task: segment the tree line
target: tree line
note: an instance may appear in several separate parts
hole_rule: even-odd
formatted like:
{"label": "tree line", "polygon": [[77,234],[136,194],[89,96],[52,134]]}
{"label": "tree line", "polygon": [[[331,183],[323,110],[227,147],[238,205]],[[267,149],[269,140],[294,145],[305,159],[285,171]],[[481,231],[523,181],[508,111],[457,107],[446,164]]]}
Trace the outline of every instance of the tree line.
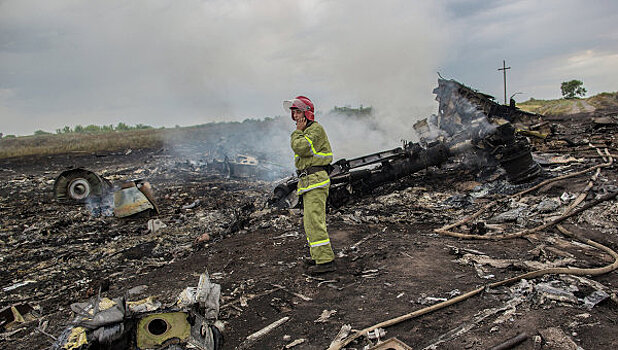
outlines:
{"label": "tree line", "polygon": [[[152,126],[141,124],[136,124],[134,127],[122,122],[119,122],[116,126],[112,125],[113,124],[100,126],[96,125],[86,125],[88,126],[77,125],[72,128],[68,126],[64,126],[64,128],[56,129],[55,134],[67,134],[74,133],[87,134],[102,133],[118,131],[140,130],[145,129],[152,129]],[[36,130],[33,135],[47,135],[52,133],[42,130]]]}

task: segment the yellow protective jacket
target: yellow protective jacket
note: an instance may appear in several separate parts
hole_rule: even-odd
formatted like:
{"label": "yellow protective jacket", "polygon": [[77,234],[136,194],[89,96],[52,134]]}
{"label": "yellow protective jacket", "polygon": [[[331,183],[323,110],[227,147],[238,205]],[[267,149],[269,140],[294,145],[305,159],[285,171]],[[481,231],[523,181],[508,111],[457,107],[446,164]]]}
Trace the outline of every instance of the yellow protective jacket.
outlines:
{"label": "yellow protective jacket", "polygon": [[[314,121],[303,131],[299,130],[295,130],[291,136],[291,147],[295,154],[295,165],[298,170],[304,170],[311,166],[322,166],[330,164],[333,160],[333,156],[329,140],[324,129],[321,125]],[[319,171],[319,172],[300,177],[297,187],[297,194],[300,195],[315,188],[326,187],[330,185],[330,179],[326,171]]]}

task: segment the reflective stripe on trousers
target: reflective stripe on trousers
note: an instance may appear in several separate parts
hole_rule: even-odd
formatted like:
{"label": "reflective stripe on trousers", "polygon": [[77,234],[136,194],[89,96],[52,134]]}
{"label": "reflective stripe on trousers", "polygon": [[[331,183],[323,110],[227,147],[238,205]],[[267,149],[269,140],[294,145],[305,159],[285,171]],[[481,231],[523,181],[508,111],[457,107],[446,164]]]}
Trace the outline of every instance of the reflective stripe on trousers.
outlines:
{"label": "reflective stripe on trousers", "polygon": [[311,242],[308,240],[310,247],[316,247],[325,245],[330,244],[330,239],[325,239],[327,240],[323,240],[315,242]]}
{"label": "reflective stripe on trousers", "polygon": [[318,264],[323,264],[334,260],[334,253],[331,246],[326,224],[326,201],[329,190],[328,183],[326,186],[315,188],[302,194],[304,211],[303,223],[310,249],[311,258]]}
{"label": "reflective stripe on trousers", "polygon": [[297,194],[300,195],[312,190],[329,186],[330,184],[330,177],[326,180],[315,184],[310,185],[306,187],[298,187],[297,190]]}

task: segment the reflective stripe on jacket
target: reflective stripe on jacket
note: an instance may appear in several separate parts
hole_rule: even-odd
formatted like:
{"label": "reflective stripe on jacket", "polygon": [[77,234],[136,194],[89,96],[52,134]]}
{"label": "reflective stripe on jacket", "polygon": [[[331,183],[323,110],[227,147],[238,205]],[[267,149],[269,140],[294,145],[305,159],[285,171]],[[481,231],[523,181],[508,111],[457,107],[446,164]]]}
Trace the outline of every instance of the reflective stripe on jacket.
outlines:
{"label": "reflective stripe on jacket", "polygon": [[[311,166],[322,166],[330,164],[333,159],[333,155],[329,141],[325,131],[321,125],[314,121],[303,131],[295,130],[291,136],[291,147],[295,154],[295,165],[298,170],[304,170]],[[330,185],[330,179],[326,171],[321,171],[310,175],[300,177],[297,189],[297,194],[301,194],[316,188],[325,187]]]}

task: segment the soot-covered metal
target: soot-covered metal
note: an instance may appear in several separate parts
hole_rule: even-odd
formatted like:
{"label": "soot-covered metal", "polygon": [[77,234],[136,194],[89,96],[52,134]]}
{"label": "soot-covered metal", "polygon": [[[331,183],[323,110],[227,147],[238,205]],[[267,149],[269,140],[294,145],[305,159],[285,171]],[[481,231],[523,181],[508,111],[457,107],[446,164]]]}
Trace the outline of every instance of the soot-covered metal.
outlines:
{"label": "soot-covered metal", "polygon": [[[438,79],[438,87],[433,90],[439,103],[439,113],[413,125],[420,139],[418,143],[407,142],[401,147],[355,158],[350,160],[342,159],[334,163],[330,172],[331,184],[329,200],[330,205],[337,207],[347,202],[351,196],[367,194],[377,187],[432,166],[438,166],[445,163],[457,155],[471,153],[497,163],[506,171],[509,181],[513,183],[529,182],[540,174],[541,168],[532,158],[528,141],[524,136],[519,134],[513,124],[522,121],[529,122],[536,119],[541,119],[538,115],[522,111],[514,107],[500,105],[493,101],[493,97],[480,93],[453,80]],[[270,201],[271,205],[284,208],[297,206],[299,200],[295,193],[298,177],[290,177],[276,187]]]}

